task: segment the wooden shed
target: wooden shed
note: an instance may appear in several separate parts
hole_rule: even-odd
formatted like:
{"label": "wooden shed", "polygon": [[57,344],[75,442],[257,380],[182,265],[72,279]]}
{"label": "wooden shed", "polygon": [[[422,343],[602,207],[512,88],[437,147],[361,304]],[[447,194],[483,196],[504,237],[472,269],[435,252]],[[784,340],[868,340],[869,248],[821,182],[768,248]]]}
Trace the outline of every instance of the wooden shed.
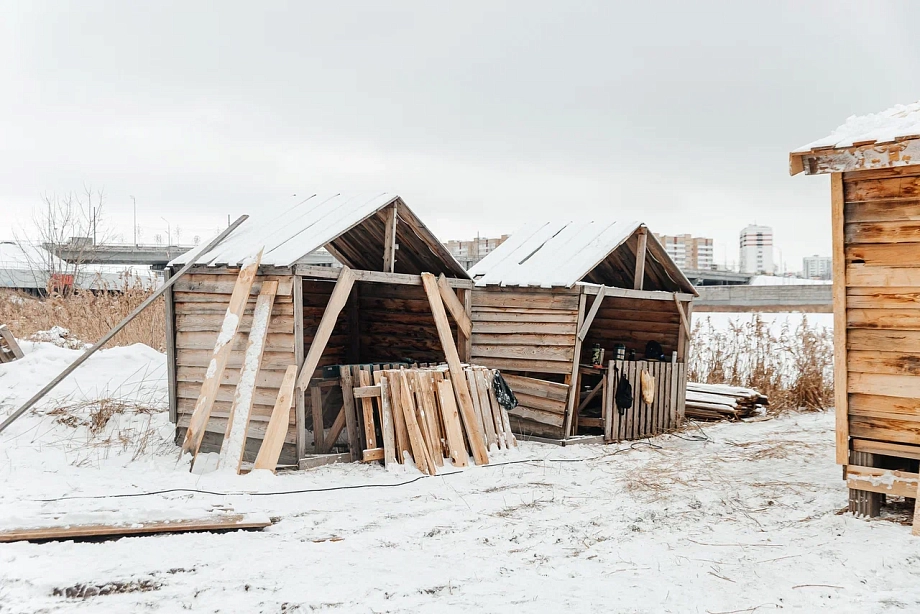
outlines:
{"label": "wooden shed", "polygon": [[[472,361],[501,371],[521,404],[510,412],[513,426],[524,437],[564,441],[579,434],[609,441],[638,438],[669,430],[682,421],[692,302],[697,292],[645,225],[635,222],[551,222],[526,225],[468,271],[476,283],[472,301]],[[620,374],[626,374],[634,390],[632,407],[621,412],[614,407],[615,384]],[[651,405],[642,401],[639,382],[643,370],[654,378],[656,391]],[[664,354],[656,360],[644,360],[648,342],[658,342]],[[605,356],[600,365],[593,364],[595,349],[603,349]],[[619,345],[627,359],[612,360]]]}
{"label": "wooden shed", "polygon": [[[313,196],[284,211],[254,216],[231,233],[224,242],[205,255],[167,292],[167,345],[170,417],[176,425],[177,442],[183,438],[200,393],[240,269],[261,250],[261,261],[207,425],[201,450],[217,451],[226,428],[258,293],[264,281],[278,282],[256,384],[245,453],[251,458],[258,449],[287,368],[293,365],[308,373],[299,380],[280,463],[296,464],[309,452],[326,452],[343,431],[342,413],[345,407],[337,368],[323,370],[331,365],[443,363],[444,350],[421,278],[423,272],[443,277],[439,283],[454,295],[468,319],[472,281],[446,248],[396,194]],[[320,267],[303,264],[307,255],[324,246],[345,268]],[[469,360],[469,339],[452,320],[449,330],[462,360]],[[166,275],[190,259],[188,253],[170,263]]]}
{"label": "wooden shed", "polygon": [[920,342],[920,102],[905,106],[898,106],[878,114],[851,118],[829,136],[790,153],[790,174],[830,174],[831,200],[835,364],[836,462],[842,466],[850,493],[850,511],[876,517],[886,494],[916,498],[920,444]]}

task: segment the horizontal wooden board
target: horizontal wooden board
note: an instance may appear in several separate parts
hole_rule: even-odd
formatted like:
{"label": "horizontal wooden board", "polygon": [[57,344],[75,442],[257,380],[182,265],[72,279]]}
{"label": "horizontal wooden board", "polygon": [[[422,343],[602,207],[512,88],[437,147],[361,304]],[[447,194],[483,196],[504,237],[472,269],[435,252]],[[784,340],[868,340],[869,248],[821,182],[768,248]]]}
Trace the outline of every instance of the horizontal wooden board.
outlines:
{"label": "horizontal wooden board", "polygon": [[914,446],[854,438],[851,441],[853,451],[864,452],[875,454],[920,460],[920,446]]}
{"label": "horizontal wooden board", "polygon": [[642,321],[638,320],[634,321],[602,318],[598,317],[591,324],[590,330],[598,329],[603,336],[617,336],[621,331],[626,332],[642,332],[665,335],[674,335],[675,339],[680,330],[681,326],[678,322],[662,323],[648,320]]}
{"label": "horizontal wooden board", "polygon": [[844,182],[844,198],[845,202],[876,200],[887,198],[915,198],[920,196],[920,176],[898,176],[896,177],[867,179],[863,178],[856,178]]}
{"label": "horizontal wooden board", "polygon": [[595,317],[599,319],[605,319],[613,321],[623,321],[645,323],[667,323],[680,324],[680,318],[675,305],[673,310],[661,311],[647,311],[639,309],[613,309],[603,308],[599,309]]}
{"label": "horizontal wooden board", "polygon": [[[250,419],[252,424],[262,424],[263,426],[269,421],[274,406],[270,406],[257,404],[253,406],[251,418]],[[230,414],[231,402],[223,400],[215,401],[211,414],[211,419],[221,419],[225,425],[226,421]],[[178,413],[180,417],[187,417],[192,414],[197,400],[181,397],[177,399]],[[289,423],[293,426],[295,417],[292,410],[289,419]]]}
{"label": "horizontal wooden board", "polygon": [[[212,358],[213,350],[188,350],[178,349],[177,354],[177,366],[208,367]],[[289,352],[270,352],[266,351],[263,355],[262,368],[275,370],[285,369],[292,364],[297,364],[293,350]],[[226,368],[240,370],[244,355],[243,351],[234,351],[230,355]]]}
{"label": "horizontal wooden board", "polygon": [[847,330],[847,350],[889,351],[895,348],[900,351],[910,353],[920,353],[920,331],[880,330],[853,328]]}
{"label": "horizontal wooden board", "polygon": [[[614,311],[637,311],[643,313],[650,313],[653,318],[658,319],[660,314],[679,316],[676,308],[676,304],[671,300],[657,300],[641,299],[621,297],[612,297],[606,296],[599,311],[613,310]],[[587,300],[590,309],[593,298],[589,296]]]}
{"label": "horizontal wooden board", "polygon": [[892,222],[867,222],[845,223],[845,243],[887,243],[920,242],[920,221],[896,221]]}
{"label": "horizontal wooden board", "polygon": [[845,247],[845,258],[848,264],[856,264],[860,263],[868,267],[902,267],[915,268],[920,266],[920,243],[906,242],[904,243],[883,243],[879,244],[867,243],[849,245]]}
{"label": "horizontal wooden board", "polygon": [[920,288],[902,287],[856,287],[847,289],[847,309],[854,309],[863,308],[868,309],[920,309]]}
{"label": "horizontal wooden board", "polygon": [[850,415],[848,422],[851,437],[916,445],[920,444],[920,422],[863,416]]}
{"label": "horizontal wooden board", "polygon": [[545,424],[517,416],[509,412],[509,418],[512,432],[519,435],[540,437],[554,439],[561,439],[563,435],[563,429],[562,425],[556,426]]}
{"label": "horizontal wooden board", "polygon": [[[194,315],[180,314],[176,317],[176,331],[181,332],[207,332],[214,331],[215,333],[221,329],[225,316],[221,314],[198,314]],[[280,315],[270,317],[268,333],[294,333],[294,315]],[[247,335],[251,329],[252,315],[244,315],[240,320],[239,331]]]}
{"label": "horizontal wooden board", "polygon": [[473,332],[481,334],[541,334],[564,335],[573,335],[577,333],[575,319],[569,323],[551,323],[513,322],[488,322],[473,320]]}
{"label": "horizontal wooden board", "polygon": [[899,330],[920,330],[920,309],[847,309],[847,327],[856,328]]}
{"label": "horizontal wooden board", "polygon": [[[278,389],[274,388],[256,387],[253,392],[253,400],[254,404],[267,406],[268,410],[266,417],[270,416],[270,411],[276,401],[278,393]],[[201,384],[196,382],[183,382],[177,382],[177,394],[178,398],[197,400],[201,390]],[[219,387],[215,398],[219,401],[231,402],[235,399],[236,385],[226,384]]]}
{"label": "horizontal wooden board", "polygon": [[847,362],[848,370],[853,372],[901,375],[920,375],[920,353],[899,352],[894,346],[891,351],[883,352],[850,350],[847,354]]}
{"label": "horizontal wooden board", "polygon": [[[218,336],[218,332],[177,332],[175,343],[178,349],[214,349]],[[264,343],[265,351],[275,352],[294,351],[294,334],[272,333],[267,335]],[[233,342],[233,351],[244,351],[248,345],[249,335],[237,333]]]}
{"label": "horizontal wooden board", "polygon": [[545,360],[571,361],[574,356],[574,346],[516,346],[494,345],[473,345],[471,355],[475,357]]}
{"label": "horizontal wooden board", "polygon": [[521,393],[536,397],[541,397],[562,402],[567,401],[570,385],[511,374],[503,373],[503,376],[509,386],[516,394]]}
{"label": "horizontal wooden board", "polygon": [[537,310],[493,311],[486,312],[473,308],[471,318],[475,322],[487,323],[491,322],[504,323],[510,322],[517,323],[570,323],[574,326],[577,321],[578,311],[558,310],[552,313]]}
{"label": "horizontal wooden board", "polygon": [[[177,316],[184,315],[192,316],[195,315],[215,315],[221,318],[226,314],[229,303],[219,302],[194,302],[192,303],[174,302],[174,310]],[[275,302],[272,309],[272,318],[279,317],[288,317],[293,318],[294,309],[292,303],[281,303]],[[249,301],[243,313],[244,317],[249,316],[250,320],[254,312],[256,301]]]}
{"label": "horizontal wooden board", "polygon": [[845,204],[845,222],[864,222],[920,220],[920,199],[915,200],[899,200],[895,201],[881,200],[849,203]]}
{"label": "horizontal wooden board", "polygon": [[903,397],[885,396],[865,394],[848,394],[848,411],[855,414],[868,415],[880,413],[913,414],[920,415],[920,399]]}
{"label": "horizontal wooden board", "polygon": [[362,297],[359,301],[359,310],[374,310],[420,314],[432,318],[430,304],[425,300],[412,300],[389,298],[380,298]]}
{"label": "horizontal wooden board", "polygon": [[[256,385],[261,387],[278,389],[280,387],[285,371],[280,369],[274,370],[267,369],[263,366],[256,375]],[[204,378],[207,371],[206,367],[192,367],[182,366],[177,368],[177,381],[182,382],[195,383],[200,386],[204,381]],[[239,382],[240,370],[236,369],[225,369],[221,378],[221,384],[237,385]]]}
{"label": "horizontal wooden board", "polygon": [[920,378],[908,375],[893,375],[855,372],[849,372],[847,378],[847,391],[851,393],[859,393],[873,395],[914,398],[920,398]]}
{"label": "horizontal wooden board", "polygon": [[575,335],[524,334],[526,333],[504,334],[483,334],[474,332],[472,336],[472,342],[474,346],[479,345],[504,345],[541,346],[545,345],[558,346],[574,345],[575,341]]}
{"label": "horizontal wooden board", "polygon": [[846,469],[847,488],[881,493],[889,495],[912,498],[916,498],[918,487],[918,474],[909,472],[852,465],[848,465]]}
{"label": "horizontal wooden board", "polygon": [[868,179],[880,179],[893,177],[916,176],[920,176],[920,168],[916,165],[908,166],[858,170],[843,172],[843,179],[845,184],[850,182]]}
{"label": "horizontal wooden board", "polygon": [[[218,418],[212,417],[208,422],[204,431],[222,435],[226,432],[227,419],[223,417]],[[247,438],[260,440],[264,438],[267,426],[267,422],[256,421],[251,423],[247,433]],[[284,440],[286,443],[296,443],[296,429],[293,424],[290,424]],[[190,418],[190,414],[181,414],[178,419],[177,427],[183,428],[187,428],[189,424]]]}
{"label": "horizontal wooden board", "polygon": [[558,427],[563,427],[564,415],[556,412],[548,411],[544,411],[537,408],[528,407],[523,405],[519,405],[508,412],[509,416],[513,416],[527,419],[542,424]]}
{"label": "horizontal wooden board", "polygon": [[526,373],[570,374],[572,370],[572,361],[531,360],[499,358],[479,357],[475,361],[476,364],[505,371],[510,371]]}
{"label": "horizontal wooden board", "polygon": [[[220,304],[224,305],[224,310],[229,304],[230,295],[211,293],[187,292],[174,291],[174,302],[183,303],[201,303]],[[291,296],[276,296],[275,302],[278,304],[292,304],[292,300]],[[247,302],[254,305],[258,297],[254,294],[251,294]]]}
{"label": "horizontal wooden board", "polygon": [[577,294],[533,293],[525,293],[510,291],[498,291],[475,289],[472,294],[472,307],[486,306],[491,307],[530,307],[544,309],[577,310],[579,299]]}
{"label": "horizontal wooden board", "polygon": [[[226,275],[222,276],[204,275],[185,275],[174,284],[174,292],[186,292],[220,294],[226,295],[227,301],[233,291],[237,280],[235,276]],[[277,297],[292,295],[293,276],[277,277],[258,276],[250,291],[251,296],[260,294],[263,281],[269,280],[278,281]],[[201,279],[205,277],[209,279]]]}
{"label": "horizontal wooden board", "polygon": [[897,267],[869,266],[862,264],[847,264],[846,269],[846,282],[848,287],[908,286],[913,287],[920,287],[920,268],[912,267]]}
{"label": "horizontal wooden board", "polygon": [[562,400],[550,399],[543,396],[532,396],[519,391],[515,391],[515,395],[518,401],[520,406],[546,412],[558,414],[561,418],[564,414],[566,409],[566,401]]}

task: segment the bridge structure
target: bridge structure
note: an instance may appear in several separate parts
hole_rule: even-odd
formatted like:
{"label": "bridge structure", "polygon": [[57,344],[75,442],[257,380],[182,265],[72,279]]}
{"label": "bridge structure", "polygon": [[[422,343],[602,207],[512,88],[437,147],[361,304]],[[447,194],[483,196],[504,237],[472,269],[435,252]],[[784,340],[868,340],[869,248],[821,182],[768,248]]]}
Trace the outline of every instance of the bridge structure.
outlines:
{"label": "bridge structure", "polygon": [[744,285],[749,284],[752,277],[751,274],[733,271],[702,269],[681,269],[686,277],[696,286]]}
{"label": "bridge structure", "polygon": [[813,284],[811,285],[717,286],[706,286],[697,288],[700,297],[693,302],[694,313],[701,312],[788,312],[833,313],[832,284]]}

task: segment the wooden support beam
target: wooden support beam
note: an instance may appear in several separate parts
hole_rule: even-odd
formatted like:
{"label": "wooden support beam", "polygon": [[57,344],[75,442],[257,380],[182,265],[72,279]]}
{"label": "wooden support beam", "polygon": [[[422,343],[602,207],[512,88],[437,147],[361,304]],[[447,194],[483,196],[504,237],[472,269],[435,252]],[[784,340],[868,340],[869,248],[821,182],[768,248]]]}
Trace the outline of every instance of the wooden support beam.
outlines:
{"label": "wooden support beam", "polygon": [[844,465],[848,463],[849,452],[847,362],[846,277],[844,211],[844,191],[842,173],[832,173],[831,178],[831,211],[834,326],[834,376],[835,398],[835,455],[837,464]]}
{"label": "wooden support beam", "polygon": [[317,386],[310,386],[310,393],[313,430],[313,453],[318,454],[325,453],[324,446],[325,442],[324,417],[322,402],[322,389]]}
{"label": "wooden support beam", "polygon": [[385,210],[386,219],[385,222],[384,252],[383,259],[384,262],[383,271],[391,273],[395,272],[396,252],[397,248],[396,237],[398,218],[397,207],[397,203],[395,202]]}
{"label": "wooden support beam", "polygon": [[340,377],[343,400],[343,408],[350,451],[356,459],[359,458],[361,450],[363,449],[358,428],[358,421],[354,393],[353,395],[354,380],[351,367],[347,365],[340,367]]}
{"label": "wooden support beam", "polygon": [[592,304],[591,308],[585,318],[585,320],[578,333],[578,340],[583,341],[585,339],[592,323],[601,305],[606,293],[606,286],[601,286],[601,287]]}
{"label": "wooden support beam", "polygon": [[446,276],[442,274],[438,279],[438,289],[444,304],[456,323],[459,330],[466,337],[471,337],[472,331],[472,323],[470,318],[467,314],[465,305],[460,300],[450,286]]}
{"label": "wooden support beam", "polygon": [[338,413],[330,429],[326,433],[323,449],[327,451],[331,450],[345,426],[346,424],[346,417],[344,405],[343,407]]}
{"label": "wooden support beam", "polygon": [[[173,287],[169,286],[164,296],[165,306],[166,349],[169,417],[171,423],[176,424],[178,420],[178,385],[177,378],[178,372],[176,350],[176,326],[175,307],[173,295]],[[172,268],[167,266],[164,271],[166,282],[173,276]]]}
{"label": "wooden support beam", "polygon": [[[579,378],[578,370],[581,356],[582,343],[582,339],[576,336],[575,342],[573,362],[571,372],[567,377],[567,382],[570,387],[568,393],[566,409],[564,418],[563,431],[563,439],[570,437],[573,418],[580,390],[578,386]],[[577,324],[577,329],[580,331],[585,321],[585,316],[586,294],[580,292],[579,297],[579,302]]]}
{"label": "wooden support beam", "polygon": [[262,443],[252,469],[267,469],[275,472],[288,429],[291,405],[293,401],[294,389],[297,373],[297,365],[291,365],[286,370]]}
{"label": "wooden support beam", "polygon": [[347,267],[343,267],[338,275],[337,281],[323,315],[298,377],[297,388],[305,390],[316,369],[334,328],[338,317],[347,301],[355,280],[353,270]]}
{"label": "wooden support beam", "polygon": [[[464,335],[462,331],[458,327],[457,336],[458,351],[462,361],[467,362],[471,361],[472,344],[471,335]],[[458,294],[458,299],[462,302],[466,316],[471,320],[472,310],[472,290],[458,288],[456,291]]]}
{"label": "wooden support beam", "polygon": [[[294,318],[294,338],[295,360],[298,371],[303,367],[305,357],[304,336],[303,289],[303,278],[295,274],[292,278],[292,294]],[[297,459],[303,458],[306,453],[305,395],[303,390],[299,390],[294,396],[296,455]]]}
{"label": "wooden support beam", "polygon": [[241,269],[233,290],[221,330],[214,347],[206,376],[192,414],[180,455],[191,453],[194,459],[198,452],[222,378],[223,373],[231,353],[242,316],[247,304],[249,296],[262,254],[261,248],[254,260]]}
{"label": "wooden support beam", "polygon": [[[355,281],[364,282],[422,286],[420,275],[360,270],[351,269]],[[294,274],[315,279],[338,279],[338,274],[334,268],[299,264],[294,266]],[[447,277],[448,282],[451,288],[473,289],[474,284],[471,279]]]}
{"label": "wooden support beam", "polygon": [[381,425],[384,453],[384,463],[385,467],[389,467],[397,462],[395,431],[388,387],[389,384],[387,379],[383,377],[381,371],[375,371],[374,375],[374,379],[380,389],[380,403]]}
{"label": "wooden support beam", "polygon": [[645,273],[645,269],[648,235],[646,226],[640,226],[638,230],[638,246],[634,278],[634,290],[643,290]]}
{"label": "wooden support beam", "polygon": [[262,285],[255,307],[247,346],[226,429],[219,453],[218,466],[231,469],[236,473],[240,471],[254,399],[256,380],[261,364],[272,311],[278,286],[278,281],[264,281]]}
{"label": "wooden support beam", "polygon": [[436,278],[431,273],[422,273],[421,277],[432,312],[442,347],[450,373],[453,386],[459,403],[460,413],[464,422],[474,459],[479,465],[488,464],[488,455],[482,430],[476,415],[471,395],[454,341],[452,337],[447,316],[440,294]]}
{"label": "wooden support beam", "polygon": [[676,293],[674,293],[674,301],[676,305],[685,334],[688,341],[692,338],[692,330],[690,326],[689,320],[678,298]]}

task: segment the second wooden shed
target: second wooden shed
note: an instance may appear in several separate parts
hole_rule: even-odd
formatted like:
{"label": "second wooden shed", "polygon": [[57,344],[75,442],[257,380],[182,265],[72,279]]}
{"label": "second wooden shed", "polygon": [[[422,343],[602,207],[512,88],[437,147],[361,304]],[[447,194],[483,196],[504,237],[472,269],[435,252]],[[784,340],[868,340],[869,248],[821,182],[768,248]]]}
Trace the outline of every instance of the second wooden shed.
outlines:
{"label": "second wooden shed", "polygon": [[[601,436],[607,441],[638,438],[669,430],[682,421],[692,301],[697,292],[645,225],[637,222],[546,222],[526,225],[468,271],[476,283],[472,303],[473,331],[471,357],[476,363],[501,370],[521,405],[510,412],[515,429],[522,435],[561,442],[579,434]],[[614,405],[615,383],[624,374],[634,390],[632,407],[619,412]],[[642,402],[640,378],[643,370],[653,377],[655,389],[652,404]],[[660,344],[663,359],[644,361],[648,342]],[[603,349],[605,357],[601,365],[593,365],[595,349]],[[618,349],[626,356],[626,360],[613,360]]]}

